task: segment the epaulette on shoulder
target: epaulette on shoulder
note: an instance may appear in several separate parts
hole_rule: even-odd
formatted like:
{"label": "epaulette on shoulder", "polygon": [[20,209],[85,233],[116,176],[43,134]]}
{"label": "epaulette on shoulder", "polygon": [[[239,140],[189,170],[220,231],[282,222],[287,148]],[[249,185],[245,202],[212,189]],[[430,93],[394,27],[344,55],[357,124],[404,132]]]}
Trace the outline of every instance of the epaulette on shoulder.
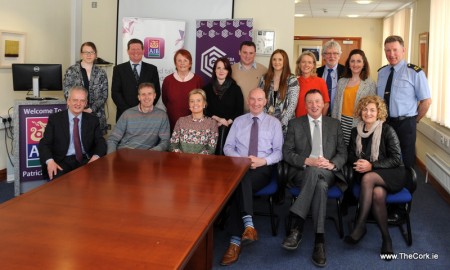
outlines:
{"label": "epaulette on shoulder", "polygon": [[407,67],[412,69],[416,71],[416,72],[420,72],[422,69],[418,66],[414,64],[409,63],[408,65],[407,63]]}
{"label": "epaulette on shoulder", "polygon": [[386,65],[381,67],[376,71],[378,72],[385,67],[389,65]]}

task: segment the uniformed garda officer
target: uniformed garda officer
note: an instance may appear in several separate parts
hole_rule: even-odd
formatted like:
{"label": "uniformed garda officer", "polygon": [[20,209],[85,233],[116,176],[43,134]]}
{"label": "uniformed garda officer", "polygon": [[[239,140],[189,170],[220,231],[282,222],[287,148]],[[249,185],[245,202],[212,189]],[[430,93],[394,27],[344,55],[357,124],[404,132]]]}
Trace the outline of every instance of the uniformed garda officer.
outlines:
{"label": "uniformed garda officer", "polygon": [[416,123],[418,123],[428,110],[431,103],[431,94],[425,74],[420,67],[413,64],[407,64],[404,59],[405,54],[404,41],[400,36],[390,36],[385,39],[384,46],[385,54],[389,64],[379,69],[378,73],[377,94],[385,99],[388,109],[388,117],[387,121],[396,131],[400,141],[403,161],[406,167],[413,167],[415,160]]}

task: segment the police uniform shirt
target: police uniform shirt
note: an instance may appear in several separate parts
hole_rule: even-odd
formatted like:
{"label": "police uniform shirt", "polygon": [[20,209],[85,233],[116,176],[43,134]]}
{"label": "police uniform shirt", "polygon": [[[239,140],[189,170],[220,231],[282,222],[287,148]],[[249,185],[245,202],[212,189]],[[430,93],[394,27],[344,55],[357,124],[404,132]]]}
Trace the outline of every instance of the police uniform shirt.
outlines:
{"label": "police uniform shirt", "polygon": [[[428,84],[425,74],[420,67],[413,64],[408,64],[403,60],[393,67],[395,71],[393,77],[390,96],[390,102],[389,107],[390,117],[413,116],[417,116],[418,101],[431,98],[430,90]],[[391,65],[386,65],[378,70],[377,95],[383,98],[387,82],[390,72]]]}

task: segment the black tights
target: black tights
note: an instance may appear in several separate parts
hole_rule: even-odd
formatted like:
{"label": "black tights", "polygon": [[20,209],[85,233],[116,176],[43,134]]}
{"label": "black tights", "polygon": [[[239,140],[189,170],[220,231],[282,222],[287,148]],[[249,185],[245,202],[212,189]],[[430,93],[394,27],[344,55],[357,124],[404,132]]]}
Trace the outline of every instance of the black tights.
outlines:
{"label": "black tights", "polygon": [[361,182],[360,203],[360,213],[354,229],[350,236],[354,239],[360,239],[366,231],[365,225],[370,210],[372,209],[372,212],[381,232],[383,241],[383,245],[389,245],[391,241],[388,229],[387,215],[386,202],[385,202],[387,194],[385,182],[383,180],[376,172],[369,172],[363,175]]}

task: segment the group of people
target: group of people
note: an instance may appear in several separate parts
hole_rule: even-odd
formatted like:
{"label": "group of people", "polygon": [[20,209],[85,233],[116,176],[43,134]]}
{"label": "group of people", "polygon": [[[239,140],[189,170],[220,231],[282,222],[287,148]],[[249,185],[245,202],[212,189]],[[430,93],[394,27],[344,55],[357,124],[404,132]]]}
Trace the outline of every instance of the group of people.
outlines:
{"label": "group of people", "polygon": [[[358,49],[351,51],[344,65],[338,63],[342,52],[339,43],[332,40],[325,43],[322,51],[326,64],[316,70],[316,56],[308,51],[302,53],[296,63],[295,75],[291,73],[287,53],[279,48],[272,53],[268,69],[255,61],[256,45],[250,41],[243,42],[239,48],[240,61],[232,66],[226,57],[218,58],[214,64],[211,82],[205,86],[199,76],[191,72],[192,58],[188,50],[180,49],[174,55],[175,72],[164,79],[161,91],[156,67],[142,61],[143,43],[134,38],[127,43],[130,61],[116,66],[113,71],[112,97],[117,107],[117,123],[106,141],[103,136],[107,133],[104,106],[107,97],[107,75],[95,65],[96,48],[92,42],[83,43],[80,51],[81,61],[67,69],[64,81],[64,90],[69,110],[51,115],[39,147],[43,173],[52,179],[120,148],[128,148],[191,153],[216,154],[219,128],[227,130],[223,151],[226,156],[250,158],[250,168],[231,198],[229,215],[226,226],[231,235],[229,246],[221,261],[221,265],[230,265],[238,261],[242,245],[259,240],[253,221],[253,194],[270,182],[274,165],[283,160],[289,166],[288,185],[300,187],[301,192],[290,210],[296,221],[281,247],[294,251],[302,240],[304,222],[311,208],[314,223],[315,239],[312,261],[315,265],[324,267],[326,263],[324,222],[328,187],[335,184],[344,191],[348,185],[342,171],[344,166],[352,166],[356,180],[361,184],[360,213],[354,229],[344,240],[351,245],[359,242],[366,232],[365,223],[371,209],[382,234],[381,254],[393,254],[392,242],[387,229],[388,222],[385,200],[387,193],[398,191],[406,185],[405,166],[412,167],[414,163],[416,124],[425,114],[431,102],[430,93],[424,73],[417,66],[404,62],[405,50],[402,37],[390,36],[385,40],[384,47],[388,65],[378,70],[378,84],[370,79],[370,68],[364,52]],[[154,106],[161,95],[167,112]]]}

